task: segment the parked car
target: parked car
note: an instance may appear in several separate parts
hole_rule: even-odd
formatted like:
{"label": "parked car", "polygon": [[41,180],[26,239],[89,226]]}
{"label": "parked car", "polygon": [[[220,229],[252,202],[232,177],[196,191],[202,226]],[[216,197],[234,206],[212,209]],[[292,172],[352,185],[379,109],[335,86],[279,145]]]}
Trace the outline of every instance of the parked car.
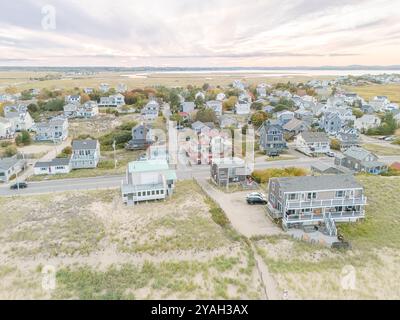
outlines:
{"label": "parked car", "polygon": [[263,205],[267,204],[267,200],[265,196],[261,193],[256,193],[257,192],[247,195],[246,199],[247,203],[252,205],[255,204],[263,204]]}
{"label": "parked car", "polygon": [[20,189],[24,189],[28,187],[27,183],[23,182],[18,182],[20,183],[16,183],[10,186],[10,189],[15,190]]}
{"label": "parked car", "polygon": [[335,157],[335,153],[333,152],[329,152],[331,151],[327,152],[326,151],[326,156],[331,157]]}
{"label": "parked car", "polygon": [[396,139],[392,136],[389,136],[384,139],[386,141],[393,141]]}

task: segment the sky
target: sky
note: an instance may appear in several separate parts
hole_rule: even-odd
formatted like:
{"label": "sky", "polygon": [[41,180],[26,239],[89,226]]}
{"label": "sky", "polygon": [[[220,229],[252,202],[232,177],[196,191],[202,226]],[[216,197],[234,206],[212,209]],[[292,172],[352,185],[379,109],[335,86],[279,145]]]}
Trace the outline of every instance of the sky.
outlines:
{"label": "sky", "polygon": [[127,67],[149,66],[156,67],[252,67],[297,66],[400,65],[400,0],[191,0],[0,0],[0,66],[104,66]]}

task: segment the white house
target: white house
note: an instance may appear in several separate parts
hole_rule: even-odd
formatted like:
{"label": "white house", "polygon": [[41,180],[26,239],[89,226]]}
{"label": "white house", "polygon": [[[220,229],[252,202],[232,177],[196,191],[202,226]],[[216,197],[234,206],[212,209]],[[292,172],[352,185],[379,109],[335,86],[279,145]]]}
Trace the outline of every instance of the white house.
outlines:
{"label": "white house", "polygon": [[112,95],[108,97],[101,97],[98,105],[101,107],[115,107],[124,106],[125,104],[125,100],[123,95],[121,94],[115,94],[117,95]]}
{"label": "white house", "polygon": [[84,88],[83,90],[86,94],[90,94],[94,92],[94,89],[92,88]]}
{"label": "white house", "polygon": [[235,105],[235,113],[239,115],[248,115],[250,112],[251,107],[251,103],[243,101],[238,101]]}
{"label": "white house", "polygon": [[75,104],[69,103],[65,105],[64,105],[63,109],[64,113],[64,116],[69,117],[75,117],[76,115],[77,109],[79,107]]}
{"label": "white house", "polygon": [[134,204],[142,201],[161,200],[165,199],[171,196],[173,192],[177,178],[175,170],[169,168],[168,162],[165,160],[148,160],[144,161],[135,161],[129,163],[126,173],[126,178],[122,185],[121,189],[123,202],[127,204]]}
{"label": "white house", "polygon": [[206,108],[210,108],[210,109],[214,110],[214,111],[217,116],[221,116],[223,112],[223,108],[222,101],[215,100],[211,100],[206,102]]}
{"label": "white house", "polygon": [[195,103],[193,102],[188,101],[186,102],[181,103],[181,112],[184,112],[189,114],[193,112],[194,112],[194,111],[196,107]]}
{"label": "white house", "polygon": [[326,134],[322,132],[316,132],[304,131],[297,136],[295,141],[296,149],[301,152],[307,155],[311,156],[315,156],[326,153],[330,151],[330,140]]}
{"label": "white house", "polygon": [[221,101],[225,100],[226,96],[225,94],[221,92],[222,93],[218,93],[216,96],[216,100]]}
{"label": "white house", "polygon": [[116,91],[119,93],[124,93],[128,91],[128,86],[125,84],[122,83],[118,84]]}
{"label": "white house", "polygon": [[99,110],[98,105],[96,101],[89,101],[77,107],[76,113],[76,117],[81,118],[91,118],[96,116],[99,114]]}
{"label": "white house", "polygon": [[10,179],[13,176],[24,170],[26,163],[26,161],[22,159],[18,159],[15,155],[14,157],[4,158],[0,158],[0,182],[4,182],[7,183]]}
{"label": "white house", "polygon": [[8,139],[13,138],[13,137],[15,133],[12,122],[8,119],[1,117],[0,118],[0,139]]}
{"label": "white house", "polygon": [[359,118],[354,121],[354,127],[360,131],[365,131],[369,129],[378,127],[381,123],[381,119],[375,115],[367,114]]}
{"label": "white house", "polygon": [[200,91],[196,93],[195,98],[196,100],[199,99],[203,100],[204,102],[205,98],[205,94],[202,92]]}
{"label": "white house", "polygon": [[278,112],[276,115],[277,119],[282,126],[284,125],[293,119],[294,119],[295,115],[294,112],[289,111],[287,110],[283,110],[285,111]]}
{"label": "white house", "polygon": [[99,162],[100,158],[100,145],[98,140],[92,140],[89,139],[85,140],[74,140],[72,143],[72,150],[71,165],[72,169],[96,168]]}
{"label": "white house", "polygon": [[5,112],[5,118],[9,120],[12,124],[13,126],[13,130],[17,132],[19,131],[26,130],[32,130],[32,129],[34,125],[34,121],[29,112],[28,111],[22,112],[17,111],[13,112],[14,111],[8,111],[10,112]]}
{"label": "white house", "polygon": [[52,160],[44,162],[37,162],[34,166],[34,174],[37,175],[47,175],[62,174],[66,174],[70,172],[71,170],[71,159],[69,158],[56,158]]}
{"label": "white house", "polygon": [[102,93],[105,93],[109,91],[110,89],[110,88],[109,84],[103,83],[101,84],[100,84],[99,88]]}
{"label": "white house", "polygon": [[243,81],[239,80],[234,80],[232,84],[233,89],[234,88],[242,91],[245,90],[245,84],[241,82]]}
{"label": "white house", "polygon": [[36,134],[35,141],[49,141],[58,142],[66,140],[68,136],[68,132],[69,124],[67,118],[59,117],[55,117],[46,122],[37,123],[34,128]]}
{"label": "white house", "polygon": [[81,99],[80,95],[69,95],[65,96],[65,103],[68,104],[80,104],[81,100]]}
{"label": "white house", "polygon": [[160,111],[160,107],[159,103],[155,100],[151,100],[142,108],[141,113],[141,115],[144,120],[151,121],[155,120],[158,116]]}

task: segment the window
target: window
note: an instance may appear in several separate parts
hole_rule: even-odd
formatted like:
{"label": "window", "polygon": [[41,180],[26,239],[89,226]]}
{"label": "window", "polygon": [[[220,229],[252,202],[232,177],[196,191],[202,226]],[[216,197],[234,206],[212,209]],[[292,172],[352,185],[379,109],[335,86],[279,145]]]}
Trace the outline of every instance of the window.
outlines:
{"label": "window", "polygon": [[307,199],[309,200],[316,199],[317,195],[316,192],[310,192],[312,193],[307,193]]}
{"label": "window", "polygon": [[151,194],[151,192],[149,191],[147,191],[147,196],[150,196]]}
{"label": "window", "polygon": [[295,210],[292,209],[287,211],[287,215],[291,215],[295,214]]}
{"label": "window", "polygon": [[339,190],[341,191],[336,191],[336,193],[335,197],[338,198],[343,198],[345,195],[345,191]]}
{"label": "window", "polygon": [[138,195],[139,197],[143,195],[142,194],[141,192],[138,192]]}
{"label": "window", "polygon": [[160,191],[158,190],[156,190],[156,194],[159,195],[160,193]]}
{"label": "window", "polygon": [[289,200],[296,200],[297,196],[297,194],[293,193],[291,194],[289,194]]}
{"label": "window", "polygon": [[164,194],[164,190],[162,190],[161,189],[160,194]]}
{"label": "window", "polygon": [[155,195],[155,190],[153,190],[152,193],[152,195]]}

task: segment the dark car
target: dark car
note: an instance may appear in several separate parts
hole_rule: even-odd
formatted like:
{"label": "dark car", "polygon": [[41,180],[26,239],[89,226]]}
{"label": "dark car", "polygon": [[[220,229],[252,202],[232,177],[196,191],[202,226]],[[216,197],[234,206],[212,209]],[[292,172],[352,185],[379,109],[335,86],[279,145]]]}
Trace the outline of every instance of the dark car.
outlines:
{"label": "dark car", "polygon": [[267,204],[267,200],[264,197],[255,195],[253,196],[248,196],[246,199],[248,204],[252,204],[250,205],[257,204],[263,204],[263,205]]}
{"label": "dark car", "polygon": [[18,182],[20,183],[16,183],[10,186],[10,189],[15,190],[20,189],[24,189],[28,187],[27,183],[23,182]]}

